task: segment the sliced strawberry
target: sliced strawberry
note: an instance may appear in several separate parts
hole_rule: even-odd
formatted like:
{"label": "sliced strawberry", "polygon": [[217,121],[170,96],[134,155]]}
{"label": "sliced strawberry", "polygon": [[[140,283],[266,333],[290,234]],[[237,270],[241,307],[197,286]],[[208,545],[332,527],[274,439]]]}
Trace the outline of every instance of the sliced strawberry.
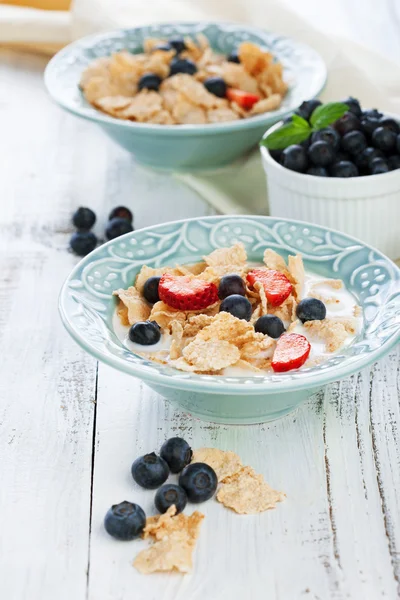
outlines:
{"label": "sliced strawberry", "polygon": [[310,353],[311,346],[307,339],[302,335],[294,333],[287,334],[283,334],[278,341],[272,359],[272,367],[275,372],[284,372],[301,367],[306,361]]}
{"label": "sliced strawberry", "polygon": [[228,88],[226,94],[227,97],[230,101],[234,102],[244,109],[249,111],[253,106],[256,103],[261,99],[259,95],[254,94],[243,91],[239,89],[233,88]]}
{"label": "sliced strawberry", "polygon": [[215,284],[197,279],[193,279],[188,276],[176,276],[165,274],[161,277],[158,290],[160,299],[169,306],[182,310],[200,310],[209,306],[218,300],[218,290]]}
{"label": "sliced strawberry", "polygon": [[272,306],[280,306],[288,297],[292,291],[292,285],[286,276],[282,273],[278,271],[266,269],[256,269],[247,273],[247,281],[252,287],[257,282],[262,284],[268,301]]}

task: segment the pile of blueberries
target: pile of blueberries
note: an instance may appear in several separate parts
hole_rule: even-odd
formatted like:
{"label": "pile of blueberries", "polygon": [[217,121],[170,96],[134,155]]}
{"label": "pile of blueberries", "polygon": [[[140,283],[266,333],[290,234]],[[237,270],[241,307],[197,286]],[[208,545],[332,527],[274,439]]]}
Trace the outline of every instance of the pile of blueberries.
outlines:
{"label": "pile of blueberries", "polygon": [[[358,100],[351,97],[342,101],[348,106],[349,110],[331,126],[313,132],[310,138],[299,144],[290,145],[283,150],[271,150],[269,154],[286,168],[299,172],[322,177],[351,177],[382,174],[400,168],[400,125],[394,119],[386,117],[376,109],[362,110]],[[308,121],[312,113],[322,102],[316,100],[310,100],[303,103],[295,113]],[[290,116],[285,122],[291,122]]]}
{"label": "pile of blueberries", "polygon": [[[180,54],[187,49],[185,42],[182,38],[176,38],[155,46],[152,51],[168,51],[175,50],[176,56],[172,60],[170,64],[170,71],[169,75],[172,76],[181,73],[193,75],[197,72],[197,66],[193,61],[187,58],[181,58]],[[211,77],[202,82],[209,92],[219,97],[225,97],[227,89],[225,81],[220,77]],[[156,73],[145,73],[139,81],[138,86],[139,90],[145,89],[158,91],[162,80]],[[234,51],[226,57],[228,61],[238,63],[240,62],[237,51]]]}
{"label": "pile of blueberries", "polygon": [[[245,295],[246,291],[245,283],[239,275],[231,274],[221,277],[218,290],[219,297],[222,301],[220,305],[220,312],[227,312],[240,319],[250,321],[252,313],[252,305]],[[132,342],[142,345],[154,345],[161,339],[161,331],[157,321],[144,321],[136,323],[129,328],[129,338]],[[326,316],[326,308],[323,302],[315,298],[305,298],[297,304],[296,314],[302,323],[313,320],[323,320]],[[286,330],[283,322],[278,316],[266,314],[260,317],[254,323],[254,330],[277,340]],[[158,289],[161,276],[151,276],[144,284],[143,295],[150,304],[160,301]]]}
{"label": "pile of blueberries", "polygon": [[[210,466],[204,463],[196,463],[190,464],[193,453],[188,443],[183,438],[175,437],[168,440],[162,445],[159,456],[153,452],[137,458],[132,464],[131,471],[134,481],[143,488],[151,490],[158,489],[155,495],[154,502],[156,509],[161,513],[165,513],[171,506],[175,504],[177,514],[183,511],[188,501],[194,503],[200,503],[210,499],[215,493],[218,482],[216,473]],[[125,501],[111,507],[106,514],[104,521],[104,525],[107,532],[116,539],[127,541],[132,540],[140,536],[146,524],[146,515],[142,508],[134,503]],[[178,485],[165,482],[170,474],[179,474]]]}
{"label": "pile of blueberries", "polygon": [[[70,242],[70,246],[74,253],[80,256],[85,256],[97,247],[99,241],[97,237],[91,230],[96,221],[96,214],[90,208],[84,207],[79,207],[72,216],[72,221],[77,230],[71,237]],[[118,206],[111,211],[108,217],[108,222],[105,229],[105,236],[107,240],[113,239],[133,230],[133,213],[127,208],[122,206]]]}

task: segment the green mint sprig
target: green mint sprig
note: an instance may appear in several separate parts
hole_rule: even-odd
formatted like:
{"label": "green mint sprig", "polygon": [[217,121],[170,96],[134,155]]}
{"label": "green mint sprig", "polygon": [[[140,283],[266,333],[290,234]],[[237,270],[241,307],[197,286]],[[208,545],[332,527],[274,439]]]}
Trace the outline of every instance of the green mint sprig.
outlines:
{"label": "green mint sprig", "polygon": [[326,127],[330,125],[343,116],[347,112],[349,107],[345,104],[340,102],[336,103],[331,102],[317,107],[312,114],[309,122],[297,114],[293,114],[291,122],[284,125],[264,138],[259,144],[266,147],[270,150],[281,150],[293,144],[299,144],[309,138],[313,132]]}

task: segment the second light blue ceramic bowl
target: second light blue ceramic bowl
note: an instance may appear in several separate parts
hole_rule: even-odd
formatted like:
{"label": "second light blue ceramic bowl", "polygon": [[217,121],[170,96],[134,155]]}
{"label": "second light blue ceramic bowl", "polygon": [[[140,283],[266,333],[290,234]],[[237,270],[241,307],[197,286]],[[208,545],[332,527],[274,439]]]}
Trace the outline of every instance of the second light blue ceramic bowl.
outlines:
{"label": "second light blue ceramic bowl", "polygon": [[[157,24],[89,36],[70,45],[58,53],[48,64],[45,74],[45,83],[50,94],[60,106],[78,116],[95,122],[116,142],[135,155],[137,161],[147,166],[170,170],[191,170],[214,169],[230,163],[253,148],[259,141],[267,128],[298,107],[302,101],[317,95],[324,86],[326,78],[326,68],[320,56],[310,47],[285,37],[263,31],[249,26],[231,23],[179,23]],[[283,64],[285,77],[289,84],[289,90],[279,110],[248,119],[217,124],[197,125],[158,125],[118,120],[95,109],[86,102],[78,86],[82,71],[95,59],[125,49],[135,53],[142,51],[144,39],[151,37],[163,38],[182,36],[194,36],[199,33],[204,33],[216,51],[227,54],[242,41],[251,41],[269,50]]]}
{"label": "second light blue ceramic bowl", "polygon": [[[381,357],[400,340],[400,270],[384,255],[356,239],[321,226],[269,217],[216,216],[164,224],[136,231],[103,245],[84,258],[74,269],[63,286],[60,297],[60,313],[67,330],[84,349],[97,358],[117,369],[138,377],[163,396],[186,411],[204,420],[241,424],[262,422],[278,418],[292,411],[303,401],[328,383],[352,374]],[[324,276],[342,279],[364,311],[364,328],[354,343],[322,364],[287,373],[256,376],[242,378],[185,373],[135,355],[124,347],[113,332],[111,321],[115,305],[112,290],[131,285],[142,265],[157,266],[194,263],[217,248],[231,245],[239,241],[244,243],[250,260],[261,261],[264,249],[270,246],[283,255],[302,253],[307,269]]]}

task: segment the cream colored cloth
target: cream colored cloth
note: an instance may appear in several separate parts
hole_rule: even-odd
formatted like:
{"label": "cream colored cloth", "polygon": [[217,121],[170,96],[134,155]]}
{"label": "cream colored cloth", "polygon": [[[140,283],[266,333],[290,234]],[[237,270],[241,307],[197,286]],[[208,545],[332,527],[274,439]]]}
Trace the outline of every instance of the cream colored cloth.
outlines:
{"label": "cream colored cloth", "polygon": [[[364,106],[376,106],[384,110],[400,113],[400,68],[369,50],[344,39],[330,38],[316,30],[286,7],[283,0],[150,0],[74,0],[70,13],[55,11],[29,9],[0,5],[0,43],[56,44],[62,45],[73,39],[98,31],[138,25],[156,21],[191,20],[228,20],[251,24],[289,36],[313,46],[323,57],[328,67],[328,82],[320,98],[326,100],[338,100],[349,95],[359,98]],[[267,213],[266,187],[258,150],[231,166],[216,173],[174,175],[194,189],[208,202],[223,213],[258,213],[263,214]]]}

